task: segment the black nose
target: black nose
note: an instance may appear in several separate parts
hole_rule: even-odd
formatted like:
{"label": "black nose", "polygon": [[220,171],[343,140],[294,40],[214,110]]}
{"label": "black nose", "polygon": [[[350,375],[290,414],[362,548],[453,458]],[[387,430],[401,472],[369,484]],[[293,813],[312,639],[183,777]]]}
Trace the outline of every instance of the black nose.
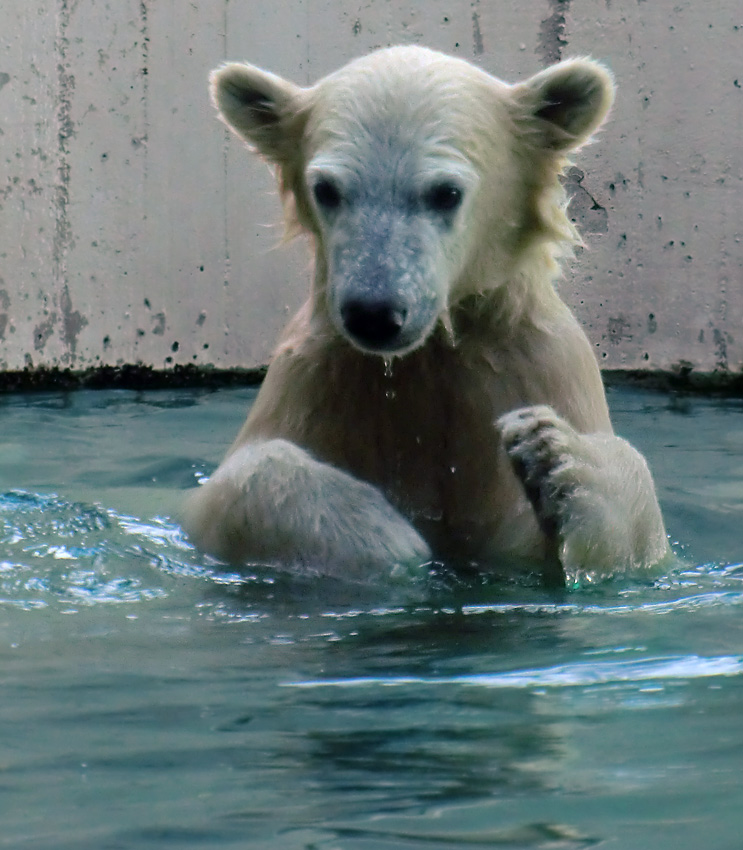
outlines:
{"label": "black nose", "polygon": [[346,301],[341,307],[341,315],[345,329],[357,341],[365,347],[372,349],[383,349],[395,341],[404,325],[407,313],[405,309],[389,301],[365,298],[353,298]]}

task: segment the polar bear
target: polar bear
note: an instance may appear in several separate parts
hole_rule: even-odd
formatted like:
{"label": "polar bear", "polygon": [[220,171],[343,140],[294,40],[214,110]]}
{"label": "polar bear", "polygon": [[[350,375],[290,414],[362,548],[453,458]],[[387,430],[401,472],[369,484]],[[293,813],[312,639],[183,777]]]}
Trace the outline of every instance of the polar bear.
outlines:
{"label": "polar bear", "polygon": [[516,85],[506,84],[466,61],[413,45],[374,51],[305,89],[253,65],[229,63],[212,73],[212,97],[223,121],[276,169],[289,229],[308,233],[314,246],[314,276],[308,300],[286,327],[247,421],[220,466],[187,502],[184,523],[197,547],[231,563],[266,563],[364,581],[426,573],[433,558],[480,567],[530,562],[572,584],[660,563],[670,551],[651,475],[641,454],[613,434],[598,365],[585,334],[554,288],[560,260],[578,240],[559,180],[568,153],[586,142],[606,118],[615,94],[611,75],[600,63],[580,58],[561,62]]}

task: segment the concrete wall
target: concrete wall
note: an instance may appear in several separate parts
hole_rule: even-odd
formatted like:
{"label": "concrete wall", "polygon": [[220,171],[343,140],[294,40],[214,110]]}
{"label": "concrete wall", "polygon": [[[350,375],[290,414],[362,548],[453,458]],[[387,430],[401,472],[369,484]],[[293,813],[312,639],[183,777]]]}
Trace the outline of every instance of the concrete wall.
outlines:
{"label": "concrete wall", "polygon": [[562,57],[589,53],[609,62],[621,87],[613,119],[597,144],[582,152],[569,178],[574,214],[581,222],[588,244],[561,290],[584,322],[604,367],[671,369],[683,361],[700,370],[740,370],[743,363],[743,182],[743,9],[738,0],[466,0],[231,0],[117,0],[2,0],[0,14],[0,371],[53,366],[76,369],[137,362],[163,369],[177,364],[252,367],[265,362],[280,326],[301,301],[306,287],[307,259],[302,244],[278,248],[280,215],[270,175],[216,122],[205,93],[207,71],[225,59],[248,59],[305,84],[370,48],[398,42],[421,43],[466,57],[505,79],[517,80]]}

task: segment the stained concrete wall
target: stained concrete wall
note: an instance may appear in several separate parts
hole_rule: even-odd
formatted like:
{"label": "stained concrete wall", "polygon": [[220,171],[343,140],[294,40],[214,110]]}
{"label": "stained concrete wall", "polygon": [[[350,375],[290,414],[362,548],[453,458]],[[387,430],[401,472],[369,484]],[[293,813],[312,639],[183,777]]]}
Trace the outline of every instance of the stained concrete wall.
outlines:
{"label": "stained concrete wall", "polygon": [[743,363],[743,144],[743,11],[738,0],[468,0],[285,0],[271,4],[255,0],[201,0],[195,3],[150,0],[2,0],[0,16],[0,371],[55,366],[77,369],[136,362],[163,369],[177,364],[252,367],[265,362],[279,328],[304,297],[308,267],[303,245],[278,248],[280,214],[270,174],[217,124],[206,95],[206,73],[224,59],[247,59],[306,84],[368,49],[397,42],[418,42],[471,59],[502,78],[516,80],[568,55],[592,54],[609,62],[621,87],[613,118],[598,143],[582,152],[567,179],[574,212],[588,241],[561,290],[583,321],[604,367],[672,369],[684,362],[700,370],[740,370]]}

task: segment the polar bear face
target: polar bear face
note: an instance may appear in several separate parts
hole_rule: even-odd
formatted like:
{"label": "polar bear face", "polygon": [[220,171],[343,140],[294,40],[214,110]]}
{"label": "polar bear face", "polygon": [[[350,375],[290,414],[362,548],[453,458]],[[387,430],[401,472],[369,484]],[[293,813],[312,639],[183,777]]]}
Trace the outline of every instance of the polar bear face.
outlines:
{"label": "polar bear face", "polygon": [[562,198],[557,180],[565,152],[580,146],[603,121],[614,95],[609,72],[590,60],[565,61],[516,86],[507,85],[466,62],[418,47],[384,49],[355,61],[306,90],[250,65],[228,64],[212,76],[213,97],[224,121],[275,165],[291,219],[315,236],[317,253],[316,292],[337,331],[362,351],[388,356],[404,354],[422,345],[448,310],[466,295],[506,286],[534,245],[575,236],[562,210]]}
{"label": "polar bear face", "polygon": [[406,128],[393,124],[387,115],[376,126],[350,139],[351,144],[322,146],[310,160],[305,172],[307,193],[310,197],[327,268],[327,300],[331,318],[339,331],[362,350],[398,355],[418,346],[425,339],[447,306],[452,283],[459,275],[468,250],[466,244],[468,212],[477,191],[478,173],[454,151],[433,156],[428,146],[406,141]]}
{"label": "polar bear face", "polygon": [[480,174],[467,154],[467,140],[462,137],[462,104],[452,89],[452,74],[440,75],[442,68],[380,62],[378,54],[323,81],[318,87],[316,105],[307,126],[308,160],[304,170],[304,184],[327,269],[327,297],[330,315],[338,330],[362,350],[399,355],[422,344],[446,307],[467,258],[473,204],[478,194]]}

